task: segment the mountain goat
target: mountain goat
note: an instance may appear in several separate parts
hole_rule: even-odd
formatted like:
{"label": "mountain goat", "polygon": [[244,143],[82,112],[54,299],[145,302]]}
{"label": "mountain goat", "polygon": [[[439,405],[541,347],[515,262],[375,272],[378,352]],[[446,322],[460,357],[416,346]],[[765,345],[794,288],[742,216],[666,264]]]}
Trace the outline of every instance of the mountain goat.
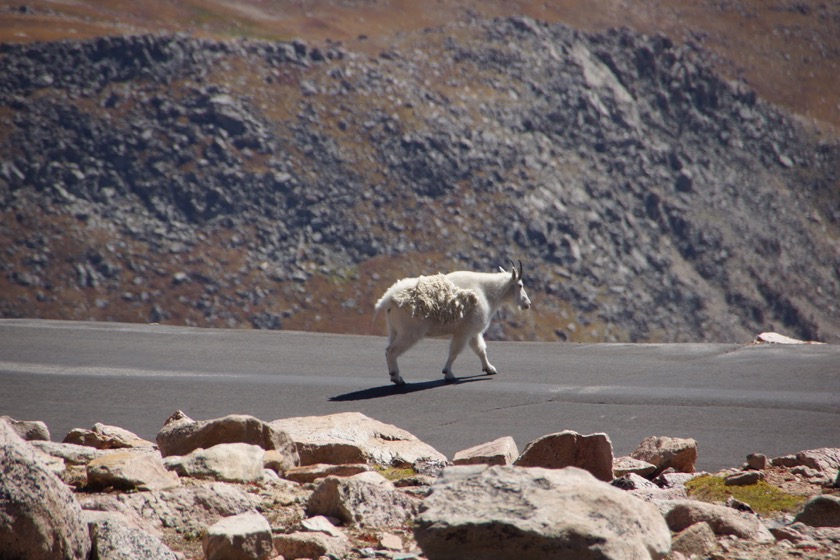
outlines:
{"label": "mountain goat", "polygon": [[451,336],[449,352],[443,371],[446,381],[453,381],[452,364],[468,342],[481,361],[483,371],[489,375],[496,374],[497,370],[488,360],[483,336],[496,312],[503,303],[512,303],[524,310],[531,306],[522,281],[522,264],[520,260],[518,271],[512,261],[510,272],[501,268],[499,273],[484,273],[463,271],[399,280],[388,289],[375,305],[376,316],[381,310],[386,312],[389,340],[386,352],[386,359],[391,381],[397,385],[406,384],[399,372],[397,358],[424,337]]}

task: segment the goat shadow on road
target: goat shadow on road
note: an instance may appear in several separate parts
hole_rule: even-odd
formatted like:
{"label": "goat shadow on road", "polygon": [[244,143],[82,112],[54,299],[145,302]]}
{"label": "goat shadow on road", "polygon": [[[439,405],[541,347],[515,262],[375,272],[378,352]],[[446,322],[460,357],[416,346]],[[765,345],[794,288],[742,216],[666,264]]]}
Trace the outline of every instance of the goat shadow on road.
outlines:
{"label": "goat shadow on road", "polygon": [[330,397],[328,401],[335,402],[341,402],[374,399],[406,394],[441,387],[456,386],[463,383],[467,383],[479,381],[487,381],[493,379],[485,374],[480,375],[461,377],[451,382],[442,379],[431,381],[412,383],[406,383],[405,385],[397,386],[392,384],[364,389]]}

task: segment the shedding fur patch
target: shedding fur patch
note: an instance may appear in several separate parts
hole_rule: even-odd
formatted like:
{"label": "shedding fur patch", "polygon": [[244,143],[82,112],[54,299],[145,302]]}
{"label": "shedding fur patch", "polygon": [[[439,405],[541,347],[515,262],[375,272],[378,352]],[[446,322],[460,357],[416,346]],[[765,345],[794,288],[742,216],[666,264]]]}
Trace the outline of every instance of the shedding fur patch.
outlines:
{"label": "shedding fur patch", "polygon": [[420,276],[414,286],[400,290],[393,294],[392,300],[398,307],[405,307],[411,311],[412,317],[431,318],[445,324],[460,320],[472,309],[478,304],[478,297],[475,291],[471,289],[460,289],[443,274],[439,274],[432,276]]}

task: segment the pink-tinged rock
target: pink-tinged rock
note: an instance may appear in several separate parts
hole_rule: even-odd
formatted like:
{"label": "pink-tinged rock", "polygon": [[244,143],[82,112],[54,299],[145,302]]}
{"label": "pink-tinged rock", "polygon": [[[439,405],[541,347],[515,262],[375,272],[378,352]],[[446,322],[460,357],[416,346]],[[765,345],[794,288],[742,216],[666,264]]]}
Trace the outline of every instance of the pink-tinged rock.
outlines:
{"label": "pink-tinged rock", "polygon": [[705,522],[700,522],[690,526],[677,534],[673,539],[672,544],[672,550],[686,555],[690,557],[707,558],[720,547],[719,546],[714,532],[709,524]]}
{"label": "pink-tinged rock", "polygon": [[207,528],[207,532],[202,543],[206,560],[267,560],[273,556],[274,548],[270,523],[260,514],[253,511],[224,518]]}
{"label": "pink-tinged rock", "polygon": [[624,456],[613,459],[613,473],[616,478],[632,473],[644,477],[648,477],[653,475],[657,470],[656,466],[645,461],[638,460],[628,456]]}
{"label": "pink-tinged rock", "polygon": [[163,462],[158,454],[125,451],[126,452],[113,452],[92,460],[87,466],[87,472],[88,486],[99,489],[110,487],[125,490],[154,491],[177,487],[180,483],[178,476],[165,468]]}
{"label": "pink-tinged rock", "polygon": [[600,480],[607,482],[613,480],[613,454],[611,441],[606,434],[601,433],[584,436],[572,431],[564,431],[559,433],[549,434],[529,443],[513,465],[525,467],[539,467],[551,469],[559,469],[567,467],[576,467],[586,470]]}
{"label": "pink-tinged rock", "polygon": [[608,560],[647,560],[663,558],[670,549],[671,535],[664,520],[655,507],[599,480],[586,471],[572,467],[561,469],[525,468],[502,466],[469,465],[452,467],[446,470],[423,503],[423,512],[414,519],[414,537],[428,560],[541,560],[549,558],[555,560],[603,559]]}
{"label": "pink-tinged rock", "polygon": [[316,464],[290,468],[285,472],[284,477],[288,480],[302,484],[312,482],[330,476],[347,477],[366,472],[373,471],[372,467],[366,464],[352,464],[336,465],[320,463]]}
{"label": "pink-tinged rock", "polygon": [[99,560],[123,560],[129,558],[147,560],[178,560],[178,556],[161,541],[159,537],[134,525],[121,514],[114,512],[85,511],[85,515],[90,531],[93,547],[92,558]]}
{"label": "pink-tinged rock", "polygon": [[300,458],[300,465],[309,465],[318,463],[339,464],[367,463],[387,466],[396,465],[411,465],[424,459],[446,463],[446,457],[405,430],[377,421],[355,411],[324,416],[299,417],[276,420],[270,423],[272,427],[289,435],[296,445]]}
{"label": "pink-tinged rock", "polygon": [[320,558],[328,555],[343,558],[349,553],[352,544],[346,534],[326,517],[320,515],[304,519],[300,524],[301,530],[289,533],[278,534],[274,536],[274,542],[277,553],[287,560],[302,558]]}
{"label": "pink-tinged rock", "polygon": [[744,472],[737,473],[727,476],[724,480],[724,484],[727,486],[747,486],[756,484],[766,478],[762,471],[746,471]]}
{"label": "pink-tinged rock", "polygon": [[77,559],[87,558],[91,549],[91,541],[81,508],[70,490],[53,474],[46,469],[33,449],[4,421],[0,421],[0,464],[2,471],[0,478],[0,558],[25,558],[30,560]]}
{"label": "pink-tinged rock", "polygon": [[343,558],[347,556],[351,549],[351,544],[347,536],[334,536],[319,532],[298,531],[290,533],[282,533],[274,536],[274,545],[277,552],[286,560],[321,558],[325,556]]}
{"label": "pink-tinged rock", "polygon": [[819,449],[808,450],[799,452],[796,456],[800,465],[812,468],[825,474],[828,478],[833,479],[838,476],[838,471],[840,471],[840,448],[817,448]]}
{"label": "pink-tinged rock", "polygon": [[0,421],[6,421],[17,434],[22,439],[26,441],[50,441],[50,434],[47,425],[41,421],[26,421],[16,420],[8,416],[0,416]]}
{"label": "pink-tinged rock", "polygon": [[695,440],[690,438],[678,438],[663,436],[651,436],[643,440],[635,451],[630,454],[632,458],[650,463],[657,467],[657,472],[661,472],[668,468],[672,468],[678,472],[685,473],[694,473],[697,456],[697,444]]}
{"label": "pink-tinged rock", "polygon": [[497,465],[511,465],[518,458],[519,454],[518,448],[513,438],[509,436],[506,436],[492,441],[457,452],[453,459],[453,464],[460,465],[478,464]]}
{"label": "pink-tinged rock", "polygon": [[368,471],[348,478],[331,476],[324,479],[319,483],[309,500],[307,506],[307,516],[320,515],[337,518],[347,524],[352,524],[366,528],[384,528],[402,525],[416,514],[421,500],[410,496],[395,488],[393,484],[377,473]]}
{"label": "pink-tinged rock", "polygon": [[221,482],[213,482],[198,485],[183,485],[170,490],[121,494],[120,501],[151,524],[156,531],[168,528],[176,530],[179,534],[201,534],[206,528],[222,518],[242,514],[260,507],[261,499],[245,491],[240,485]]}
{"label": "pink-tinged rock", "polygon": [[704,522],[708,523],[716,535],[733,535],[739,538],[760,543],[775,543],[775,538],[755,515],[740,512],[726,506],[691,500],[678,500],[669,502],[658,502],[660,509],[672,531],[679,532],[697,523]]}
{"label": "pink-tinged rock", "polygon": [[186,455],[199,448],[207,449],[219,444],[236,443],[244,443],[259,446],[265,450],[276,450],[286,457],[285,465],[278,465],[279,471],[300,464],[295,445],[286,433],[254,417],[246,415],[229,415],[222,418],[196,422],[181,411],[176,411],[167,421],[156,437],[157,443],[163,457],[174,455]]}
{"label": "pink-tinged rock", "polygon": [[812,498],[806,503],[801,512],[797,514],[795,521],[800,522],[813,527],[840,527],[840,496],[826,494],[816,496]]}
{"label": "pink-tinged rock", "polygon": [[182,476],[231,482],[255,482],[263,479],[263,457],[266,451],[259,446],[242,443],[231,443],[227,444],[219,444],[207,449],[197,449],[178,460],[174,456],[167,458],[168,467]]}
{"label": "pink-tinged rock", "polygon": [[90,429],[76,428],[72,430],[65,436],[63,443],[81,445],[103,450],[111,449],[156,447],[155,443],[146,440],[127,430],[118,427],[97,423]]}
{"label": "pink-tinged rock", "polygon": [[762,470],[766,469],[769,461],[765,454],[758,453],[750,453],[746,458],[745,468],[752,470]]}

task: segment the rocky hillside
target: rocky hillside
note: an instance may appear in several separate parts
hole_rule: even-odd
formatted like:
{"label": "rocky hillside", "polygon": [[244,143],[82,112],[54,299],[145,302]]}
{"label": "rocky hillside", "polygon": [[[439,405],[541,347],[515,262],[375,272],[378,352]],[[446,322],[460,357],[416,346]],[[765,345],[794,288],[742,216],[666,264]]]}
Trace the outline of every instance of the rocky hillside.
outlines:
{"label": "rocky hillside", "polygon": [[0,283],[0,316],[164,322],[197,325],[382,333],[382,325],[371,325],[371,306],[383,289],[402,276],[461,268],[492,270],[512,258],[523,260],[534,308],[526,314],[507,312],[490,335],[518,339],[593,341],[745,341],[761,330],[777,330],[802,338],[840,342],[840,147],[835,136],[762,99],[746,84],[723,77],[716,56],[701,47],[627,29],[593,33],[523,17],[490,19],[465,17],[449,24],[401,33],[376,50],[330,41],[217,40],[170,34],[0,45],[0,236],[4,250]]}

